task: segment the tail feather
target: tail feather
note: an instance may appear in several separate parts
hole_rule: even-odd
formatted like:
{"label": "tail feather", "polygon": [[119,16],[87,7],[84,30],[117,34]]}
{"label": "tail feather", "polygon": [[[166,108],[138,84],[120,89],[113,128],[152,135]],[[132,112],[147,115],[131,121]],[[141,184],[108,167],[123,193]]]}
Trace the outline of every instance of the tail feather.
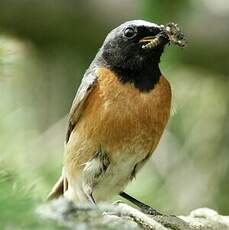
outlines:
{"label": "tail feather", "polygon": [[61,176],[60,177],[56,183],[53,187],[50,193],[48,194],[47,199],[48,200],[52,200],[57,198],[64,194],[64,193],[68,188],[68,183],[67,178],[63,175]]}

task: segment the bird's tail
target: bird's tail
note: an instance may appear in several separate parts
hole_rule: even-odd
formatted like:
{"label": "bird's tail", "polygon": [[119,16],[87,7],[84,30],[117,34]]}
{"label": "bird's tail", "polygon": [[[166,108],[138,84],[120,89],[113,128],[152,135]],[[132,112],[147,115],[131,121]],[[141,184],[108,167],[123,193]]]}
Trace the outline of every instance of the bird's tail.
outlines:
{"label": "bird's tail", "polygon": [[64,174],[63,172],[62,174],[58,180],[55,184],[50,192],[47,197],[47,200],[52,200],[57,198],[64,194],[66,192],[68,188],[68,183],[67,179]]}

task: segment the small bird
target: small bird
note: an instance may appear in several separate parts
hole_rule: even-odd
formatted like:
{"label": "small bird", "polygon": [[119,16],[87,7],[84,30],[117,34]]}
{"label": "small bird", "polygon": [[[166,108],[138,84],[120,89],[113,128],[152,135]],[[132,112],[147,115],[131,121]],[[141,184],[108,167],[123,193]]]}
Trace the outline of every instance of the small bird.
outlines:
{"label": "small bird", "polygon": [[68,199],[77,204],[88,202],[94,204],[108,199],[118,194],[132,202],[147,213],[156,213],[154,209],[124,192],[125,186],[130,182],[149,159],[158,144],[170,116],[171,104],[171,90],[169,82],[161,73],[159,66],[160,58],[167,43],[172,43],[185,46],[184,38],[178,26],[173,23],[163,26],[142,20],[133,20],[122,24],[110,32],[84,76],[77,92],[70,111],[64,158],[64,164],[61,177],[54,186],[48,197],[50,199],[56,198],[63,194]]}

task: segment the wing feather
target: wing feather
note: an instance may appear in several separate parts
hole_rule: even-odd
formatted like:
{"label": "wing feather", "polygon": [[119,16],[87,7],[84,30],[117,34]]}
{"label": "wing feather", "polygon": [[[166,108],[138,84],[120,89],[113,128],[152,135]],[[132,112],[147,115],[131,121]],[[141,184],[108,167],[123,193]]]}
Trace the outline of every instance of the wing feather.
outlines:
{"label": "wing feather", "polygon": [[77,92],[70,111],[69,116],[69,120],[67,132],[66,137],[66,143],[67,143],[70,137],[71,133],[74,128],[76,123],[78,122],[79,118],[83,111],[83,107],[84,103],[88,97],[90,93],[93,89],[96,84],[97,80],[97,75],[96,77],[95,71],[87,73],[86,73],[83,78]]}

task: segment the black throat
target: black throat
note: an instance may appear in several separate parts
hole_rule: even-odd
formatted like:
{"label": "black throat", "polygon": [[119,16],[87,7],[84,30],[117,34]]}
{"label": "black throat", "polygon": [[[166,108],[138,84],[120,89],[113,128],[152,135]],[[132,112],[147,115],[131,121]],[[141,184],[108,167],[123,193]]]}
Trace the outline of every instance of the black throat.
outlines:
{"label": "black throat", "polygon": [[153,89],[155,85],[156,85],[160,78],[161,74],[158,63],[153,63],[151,62],[144,66],[143,68],[135,70],[124,69],[120,67],[115,67],[109,66],[110,69],[115,72],[115,73],[121,82],[126,83],[133,83],[135,87],[141,91],[142,92],[148,92]]}

